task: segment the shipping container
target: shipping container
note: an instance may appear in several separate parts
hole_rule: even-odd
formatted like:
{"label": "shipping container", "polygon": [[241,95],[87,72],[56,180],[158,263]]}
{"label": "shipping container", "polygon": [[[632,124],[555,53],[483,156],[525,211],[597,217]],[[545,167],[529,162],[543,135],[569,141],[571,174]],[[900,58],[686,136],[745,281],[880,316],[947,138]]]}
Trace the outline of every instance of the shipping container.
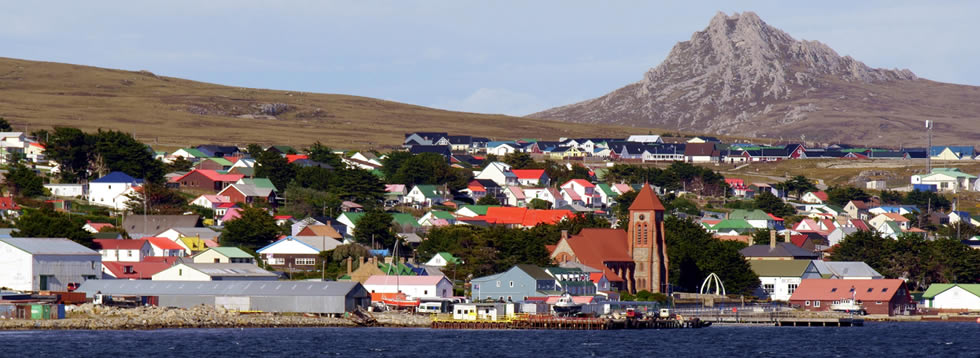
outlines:
{"label": "shipping container", "polygon": [[925,192],[935,192],[938,190],[937,189],[936,185],[932,184],[914,184],[913,186],[913,190],[915,190]]}
{"label": "shipping container", "polygon": [[56,319],[65,319],[66,313],[64,304],[58,304],[57,307],[57,314]]}
{"label": "shipping container", "polygon": [[30,305],[30,319],[37,320],[43,319],[43,314],[44,312],[43,305],[36,304],[34,305]]}
{"label": "shipping container", "polygon": [[16,317],[16,306],[14,305],[4,304],[5,305],[0,305],[0,319],[12,319]]}

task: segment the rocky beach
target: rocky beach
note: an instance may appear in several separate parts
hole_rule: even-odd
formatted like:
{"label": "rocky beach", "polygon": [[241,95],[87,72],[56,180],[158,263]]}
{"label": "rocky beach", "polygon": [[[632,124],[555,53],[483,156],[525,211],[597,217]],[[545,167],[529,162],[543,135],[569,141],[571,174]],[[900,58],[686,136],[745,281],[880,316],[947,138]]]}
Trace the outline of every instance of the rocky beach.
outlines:
{"label": "rocky beach", "polygon": [[297,314],[261,313],[246,313],[209,306],[199,306],[188,309],[149,306],[133,308],[119,308],[84,304],[76,306],[67,307],[67,318],[58,320],[30,320],[16,319],[0,320],[0,330],[32,330],[43,329],[60,330],[65,329],[98,330],[154,329],[177,328],[248,328],[271,327],[429,327],[431,323],[430,316],[396,312],[379,312],[343,315],[338,317]]}

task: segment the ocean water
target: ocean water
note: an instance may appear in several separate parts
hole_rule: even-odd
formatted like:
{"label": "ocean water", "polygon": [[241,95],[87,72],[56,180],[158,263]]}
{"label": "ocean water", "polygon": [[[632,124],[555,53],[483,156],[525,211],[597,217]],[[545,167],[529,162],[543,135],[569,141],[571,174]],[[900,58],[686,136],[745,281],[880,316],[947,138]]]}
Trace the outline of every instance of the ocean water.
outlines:
{"label": "ocean water", "polygon": [[609,357],[699,357],[708,356],[733,357],[980,357],[980,323],[868,323],[863,327],[798,327],[716,326],[700,329],[594,331],[478,331],[389,328],[269,328],[247,329],[169,329],[145,331],[0,331],[0,357],[247,357],[299,357],[322,356],[359,357]]}

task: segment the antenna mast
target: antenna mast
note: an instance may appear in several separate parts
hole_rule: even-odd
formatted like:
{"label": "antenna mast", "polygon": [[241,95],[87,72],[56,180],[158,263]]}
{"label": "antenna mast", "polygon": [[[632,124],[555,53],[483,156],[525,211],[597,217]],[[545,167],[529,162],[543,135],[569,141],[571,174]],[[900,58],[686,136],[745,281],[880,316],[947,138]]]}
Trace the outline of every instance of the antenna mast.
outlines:
{"label": "antenna mast", "polygon": [[926,120],[925,125],[926,123],[928,141],[927,154],[927,174],[931,172],[932,168],[931,165],[932,139],[932,135],[933,121],[929,120]]}

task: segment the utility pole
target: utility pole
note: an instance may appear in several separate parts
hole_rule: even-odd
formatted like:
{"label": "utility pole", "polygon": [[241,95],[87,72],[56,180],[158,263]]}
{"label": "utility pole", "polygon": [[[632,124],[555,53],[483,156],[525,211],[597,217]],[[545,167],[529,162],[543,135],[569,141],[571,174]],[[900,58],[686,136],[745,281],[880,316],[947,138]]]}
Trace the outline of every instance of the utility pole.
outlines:
{"label": "utility pole", "polygon": [[931,165],[932,131],[933,125],[933,121],[927,119],[925,123],[927,131],[927,137],[928,145],[926,153],[927,153],[927,170],[926,174],[931,173],[932,168]]}

